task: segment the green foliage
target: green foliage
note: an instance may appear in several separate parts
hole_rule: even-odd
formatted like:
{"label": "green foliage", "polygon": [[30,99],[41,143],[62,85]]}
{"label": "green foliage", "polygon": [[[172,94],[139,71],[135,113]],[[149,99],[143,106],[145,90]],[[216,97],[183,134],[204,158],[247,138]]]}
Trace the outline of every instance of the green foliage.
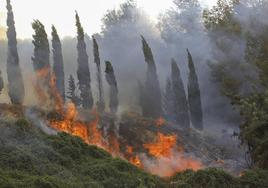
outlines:
{"label": "green foliage", "polygon": [[257,93],[245,98],[234,98],[234,103],[239,107],[241,115],[244,117],[244,123],[240,127],[241,130],[240,137],[244,143],[248,144],[250,154],[253,161],[254,166],[264,169],[268,169],[268,150],[267,152],[268,144],[268,128],[267,124],[268,120],[268,91],[262,93]]}
{"label": "green foliage", "polygon": [[61,97],[61,101],[65,101],[65,82],[64,67],[62,51],[62,45],[58,34],[56,29],[54,25],[52,25],[52,34],[51,32],[52,38],[52,43],[53,61],[54,61],[53,68],[53,73],[55,77],[56,87]]}
{"label": "green foliage", "polygon": [[179,125],[184,127],[185,128],[189,128],[190,126],[189,108],[183,83],[181,76],[180,70],[177,64],[174,59],[172,59],[171,66],[171,75],[172,89],[174,93],[174,111],[173,113],[175,117],[176,122],[180,124]]}
{"label": "green foliage", "polygon": [[77,89],[74,78],[72,75],[70,75],[68,81],[68,87],[67,96],[66,96],[71,102],[77,106],[79,106],[81,104],[81,100],[77,94],[76,95],[77,90],[76,92]]}
{"label": "green foliage", "polygon": [[80,19],[80,18],[77,12],[76,12],[75,16],[76,20],[77,34],[78,40],[84,40],[84,30],[81,24]]}
{"label": "green foliage", "polygon": [[163,115],[162,112],[162,99],[160,86],[158,78],[157,71],[152,51],[150,47],[147,42],[143,36],[141,36],[142,40],[142,47],[145,60],[147,64],[147,68],[146,79],[144,87],[143,96],[143,101],[144,105],[142,105],[142,112],[145,117],[159,118]]}
{"label": "green foliage", "polygon": [[198,79],[196,72],[194,63],[191,55],[188,49],[187,48],[188,58],[189,75],[188,80],[188,100],[190,113],[191,117],[191,121],[194,127],[201,130],[203,129],[203,116],[201,98],[200,89]]}
{"label": "green foliage", "polygon": [[49,43],[47,37],[47,33],[46,33],[44,25],[38,20],[34,20],[34,21],[32,24],[32,28],[34,29],[35,33],[33,36],[33,40],[32,42],[34,45],[34,57],[32,58],[35,71],[41,70],[41,69],[49,67]]}
{"label": "green foliage", "polygon": [[230,175],[219,169],[210,168],[208,169],[202,170],[195,172],[189,170],[182,173],[180,173],[174,176],[171,180],[176,188],[197,188],[201,187],[210,188],[220,188],[218,187],[225,188],[235,188],[239,187],[239,183],[235,178]]}
{"label": "green foliage", "polygon": [[[94,187],[98,188],[103,187],[143,187],[164,187],[163,181],[159,178],[148,174],[127,162],[120,159],[113,159],[110,154],[101,149],[85,144],[80,138],[71,136],[65,133],[61,133],[57,135],[44,135],[39,129],[34,127],[24,119],[19,119],[15,124],[6,122],[0,122],[0,128],[2,133],[0,143],[0,187],[29,187],[38,188],[43,187],[47,188],[52,187],[69,187],[71,188]],[[18,130],[22,131],[23,134],[18,134]]]}

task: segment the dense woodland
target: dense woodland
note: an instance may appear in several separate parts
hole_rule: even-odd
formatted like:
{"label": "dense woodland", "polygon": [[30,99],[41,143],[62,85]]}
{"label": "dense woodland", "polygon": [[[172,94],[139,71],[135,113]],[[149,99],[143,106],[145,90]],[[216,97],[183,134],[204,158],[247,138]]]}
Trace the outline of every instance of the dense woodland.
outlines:
{"label": "dense woodland", "polygon": [[[240,146],[246,146],[246,158],[249,171],[239,178],[235,178],[218,169],[201,170],[197,172],[187,171],[176,175],[168,180],[149,175],[117,159],[113,160],[108,153],[86,145],[80,141],[63,134],[56,136],[46,136],[34,129],[34,136],[30,136],[28,124],[20,121],[23,131],[13,127],[16,133],[23,133],[22,137],[30,137],[31,139],[49,143],[49,150],[53,155],[46,157],[55,159],[54,163],[49,162],[49,168],[64,168],[63,176],[69,177],[71,172],[77,167],[72,182],[64,182],[58,178],[44,177],[39,183],[45,187],[74,187],[79,184],[79,187],[111,187],[112,182],[117,187],[163,187],[167,186],[184,187],[267,187],[268,153],[268,25],[268,0],[218,0],[217,4],[210,9],[204,9],[198,0],[174,0],[174,6],[159,16],[157,24],[150,22],[146,14],[138,8],[135,1],[129,0],[122,4],[118,10],[110,10],[104,15],[102,31],[89,37],[83,27],[87,20],[80,20],[79,12],[74,12],[74,26],[77,30],[77,38],[64,38],[58,34],[56,26],[52,25],[51,32],[38,20],[31,22],[34,33],[32,40],[21,40],[16,38],[15,19],[10,1],[7,0],[7,39],[0,42],[1,77],[0,81],[1,101],[15,105],[31,105],[40,106],[48,111],[61,110],[65,104],[72,102],[78,109],[91,110],[96,108],[99,113],[107,112],[113,116],[119,116],[123,111],[135,112],[148,119],[162,118],[185,130],[192,129],[202,132],[217,130],[218,132],[225,131],[238,138]],[[5,183],[17,178],[36,183],[38,175],[49,175],[50,171],[44,172],[40,169],[27,170],[27,175],[21,174],[24,167],[22,161],[13,167],[8,167],[9,172],[0,170],[0,182]],[[109,166],[106,170],[96,166],[92,170],[102,174],[97,176],[77,162],[85,158],[84,163],[88,165],[98,157],[97,162],[101,166],[101,159]],[[30,150],[25,160],[30,160],[32,167],[37,168],[35,160],[46,160],[44,153],[40,159]],[[70,144],[65,152],[58,147],[63,144]],[[16,181],[14,187],[23,185]],[[126,182],[120,184],[119,178]],[[82,183],[88,177],[92,179]],[[132,179],[127,182],[124,177]],[[22,148],[27,147],[22,142]],[[82,153],[80,157],[76,152]],[[110,173],[111,168],[115,174]],[[9,124],[3,121],[3,125]]]}

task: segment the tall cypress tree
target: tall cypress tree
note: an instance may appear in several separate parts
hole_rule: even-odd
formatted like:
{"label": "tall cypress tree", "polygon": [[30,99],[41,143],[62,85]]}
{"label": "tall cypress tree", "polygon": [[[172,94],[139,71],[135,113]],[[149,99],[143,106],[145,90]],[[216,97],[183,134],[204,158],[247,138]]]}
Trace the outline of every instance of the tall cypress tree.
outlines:
{"label": "tall cypress tree", "polygon": [[24,99],[25,92],[23,80],[21,70],[19,64],[19,59],[17,49],[17,43],[15,26],[14,17],[11,4],[10,5],[10,0],[7,0],[7,7],[6,5],[7,11],[7,24],[8,28],[7,30],[8,48],[7,67],[8,87],[9,91],[8,92],[10,99],[13,104],[22,104]]}
{"label": "tall cypress tree", "polygon": [[119,100],[118,99],[118,90],[116,78],[114,72],[114,70],[112,64],[108,61],[106,61],[106,67],[105,71],[106,75],[106,79],[108,83],[110,86],[110,102],[109,106],[111,110],[112,113],[116,113],[118,109]]}
{"label": "tall cypress tree", "polygon": [[153,54],[150,47],[143,36],[141,36],[142,38],[143,51],[146,63],[147,63],[147,70],[146,79],[143,92],[145,97],[144,100],[145,104],[143,106],[143,115],[147,117],[158,118],[162,116],[162,106],[161,93],[160,86],[157,74],[157,71],[154,59]]}
{"label": "tall cypress tree", "polygon": [[77,62],[78,60],[78,66],[77,75],[79,83],[80,96],[83,108],[86,109],[91,109],[93,105],[93,98],[91,90],[91,84],[90,86],[91,81],[89,68],[88,59],[88,55],[86,49],[85,36],[83,28],[81,25],[79,16],[78,15],[76,11],[76,16],[77,38],[77,45],[78,57]]}
{"label": "tall cypress tree", "polygon": [[64,67],[62,51],[62,45],[56,29],[53,25],[52,27],[52,47],[54,64],[53,65],[53,71],[55,75],[56,83],[56,87],[63,101],[65,101],[65,90]]}
{"label": "tall cypress tree", "polygon": [[32,24],[32,28],[34,29],[35,33],[33,36],[33,40],[32,42],[34,46],[34,55],[32,58],[34,70],[35,70],[37,78],[36,90],[39,98],[39,100],[42,104],[46,104],[53,98],[53,94],[51,89],[51,76],[49,59],[50,55],[49,42],[47,38],[47,34],[45,30],[44,26],[39,20],[35,20]]}
{"label": "tall cypress tree", "polygon": [[171,120],[172,120],[176,119],[174,117],[175,113],[174,115],[175,110],[174,105],[174,92],[172,87],[172,83],[170,78],[168,78],[166,82],[166,86],[165,91],[163,98],[163,107],[164,113],[166,117],[167,118]]}
{"label": "tall cypress tree", "polygon": [[104,94],[103,89],[102,76],[101,71],[101,67],[99,53],[99,48],[96,40],[93,35],[92,39],[93,37],[93,44],[94,60],[95,64],[96,62],[97,70],[97,78],[99,93],[99,97],[98,106],[97,104],[98,110],[99,112],[103,112],[105,108]]}
{"label": "tall cypress tree", "polygon": [[196,128],[200,130],[204,129],[203,128],[203,120],[202,105],[201,101],[200,90],[199,86],[198,79],[193,61],[192,57],[188,49],[187,48],[188,58],[189,73],[188,88],[188,96],[189,106],[191,118],[192,125]]}
{"label": "tall cypress tree", "polygon": [[74,106],[79,106],[81,102],[80,98],[76,95],[76,86],[74,77],[71,75],[70,74],[68,81],[68,85],[67,98],[74,104],[76,105]]}
{"label": "tall cypress tree", "polygon": [[178,124],[184,128],[188,128],[190,127],[190,123],[189,110],[187,100],[183,83],[180,72],[179,68],[177,65],[177,64],[174,59],[172,59],[171,66],[171,72],[172,86],[174,94],[174,108],[175,120]]}
{"label": "tall cypress tree", "polygon": [[2,90],[4,87],[4,82],[2,77],[2,73],[0,69],[0,95],[2,91]]}

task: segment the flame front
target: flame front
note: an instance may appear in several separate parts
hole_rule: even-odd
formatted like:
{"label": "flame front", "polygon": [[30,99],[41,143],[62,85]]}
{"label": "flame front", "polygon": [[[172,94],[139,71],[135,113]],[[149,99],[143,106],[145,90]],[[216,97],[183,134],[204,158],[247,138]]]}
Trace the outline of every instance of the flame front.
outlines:
{"label": "flame front", "polygon": [[146,170],[153,174],[155,174],[164,177],[169,177],[175,174],[175,173],[183,171],[188,169],[197,170],[202,168],[202,163],[199,161],[185,155],[183,148],[183,147],[177,144],[177,137],[174,135],[165,135],[161,133],[158,133],[157,136],[156,142],[152,143],[145,144],[142,146],[148,150],[149,154],[153,156],[155,160],[147,160],[147,161],[144,165]]}
{"label": "flame front", "polygon": [[177,137],[173,135],[169,136],[167,136],[163,135],[165,134],[159,133],[157,135],[157,142],[155,143],[143,144],[143,147],[147,149],[148,149],[149,154],[150,154],[155,157],[170,157],[171,155],[172,147],[173,149],[176,144]]}
{"label": "flame front", "polygon": [[[147,171],[154,174],[164,177],[171,176],[178,172],[188,169],[197,170],[202,168],[202,163],[198,161],[186,156],[184,153],[183,147],[177,144],[177,139],[176,135],[166,135],[162,133],[158,132],[154,142],[150,143],[146,143],[142,145],[143,149],[149,153],[142,153],[138,152],[131,146],[126,146],[123,152],[121,149],[121,146],[117,136],[114,132],[110,132],[105,137],[99,126],[99,120],[100,118],[97,111],[93,111],[91,116],[95,118],[88,123],[78,121],[77,118],[78,113],[74,104],[69,103],[65,112],[61,115],[65,118],[58,120],[53,120],[50,122],[52,127],[59,131],[63,131],[70,134],[77,136],[84,140],[88,144],[95,145],[105,150],[110,153],[114,156],[118,156],[127,160],[134,165]],[[159,119],[154,122],[158,126]],[[162,126],[164,120],[160,120]]]}

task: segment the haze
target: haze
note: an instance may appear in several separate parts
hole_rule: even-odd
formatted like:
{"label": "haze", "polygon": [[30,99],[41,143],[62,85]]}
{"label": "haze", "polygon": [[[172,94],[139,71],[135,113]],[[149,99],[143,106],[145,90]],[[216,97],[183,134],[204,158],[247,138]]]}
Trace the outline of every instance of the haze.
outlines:
{"label": "haze", "polygon": [[[45,25],[47,29],[53,24],[58,28],[60,36],[75,36],[74,17],[74,11],[77,10],[78,11],[86,31],[89,34],[98,33],[101,29],[101,20],[104,14],[110,9],[118,7],[124,0],[100,0],[96,1],[90,0],[45,0],[12,0],[11,3],[12,3],[15,16],[16,27],[18,36],[18,38],[30,38],[32,34],[32,29],[30,26],[31,22],[35,19],[39,19]],[[156,21],[158,14],[173,6],[172,0],[137,0],[138,6],[142,8],[150,17],[152,21]],[[5,26],[6,14],[5,1],[0,1],[0,27]],[[215,4],[215,0],[201,0],[203,6],[211,6]]]}

